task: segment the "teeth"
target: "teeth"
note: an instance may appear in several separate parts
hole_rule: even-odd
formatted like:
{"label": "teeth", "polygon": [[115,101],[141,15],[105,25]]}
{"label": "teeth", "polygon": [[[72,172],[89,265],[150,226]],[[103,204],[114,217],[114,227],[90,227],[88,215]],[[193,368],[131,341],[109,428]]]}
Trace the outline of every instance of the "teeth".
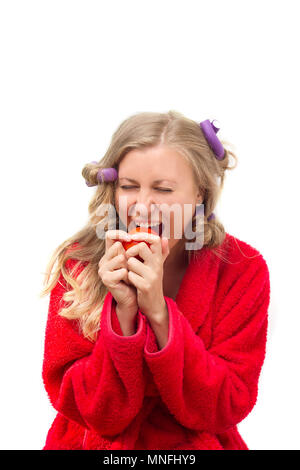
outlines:
{"label": "teeth", "polygon": [[159,226],[160,224],[161,223],[157,223],[150,225],[152,224],[144,223],[139,223],[135,222],[136,225],[142,227],[146,228]]}

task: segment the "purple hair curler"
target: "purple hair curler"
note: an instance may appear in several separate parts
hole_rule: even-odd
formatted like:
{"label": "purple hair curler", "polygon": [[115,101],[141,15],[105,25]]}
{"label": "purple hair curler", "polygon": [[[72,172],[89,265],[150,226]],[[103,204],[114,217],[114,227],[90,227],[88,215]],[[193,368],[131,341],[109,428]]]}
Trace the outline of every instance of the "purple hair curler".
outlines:
{"label": "purple hair curler", "polygon": [[216,135],[220,128],[215,126],[213,123],[216,120],[211,121],[207,120],[200,122],[200,126],[207,141],[209,145],[213,151],[215,155],[218,160],[222,160],[224,158],[225,150],[222,144]]}
{"label": "purple hair curler", "polygon": [[102,169],[99,169],[99,170],[97,174],[97,179],[100,183],[109,182],[115,181],[118,177],[118,173],[116,169],[114,168],[106,168]]}
{"label": "purple hair curler", "polygon": [[210,221],[211,219],[215,219],[216,217],[214,213],[212,213],[207,217],[207,221]]}
{"label": "purple hair curler", "polygon": [[[116,169],[114,168],[106,168],[102,169],[99,169],[97,173],[97,181],[101,184],[105,182],[109,182],[114,181],[118,178],[118,174]],[[87,182],[86,180],[86,185],[89,187],[95,186],[95,184]],[[96,161],[92,161],[89,163],[94,164],[98,164],[98,162]]]}

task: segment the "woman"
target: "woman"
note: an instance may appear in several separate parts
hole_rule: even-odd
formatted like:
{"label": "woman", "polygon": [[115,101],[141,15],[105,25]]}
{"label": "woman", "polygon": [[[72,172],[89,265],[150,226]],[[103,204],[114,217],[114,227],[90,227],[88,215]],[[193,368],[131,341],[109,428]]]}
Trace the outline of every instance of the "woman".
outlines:
{"label": "woman", "polygon": [[[237,424],[249,414],[257,399],[258,381],[265,354],[270,287],[268,267],[262,256],[256,249],[227,233],[213,212],[222,188],[230,157],[237,158],[216,136],[218,129],[209,120],[198,124],[176,112],[165,113],[141,113],[131,116],[119,126],[103,159],[84,166],[83,175],[89,186],[98,185],[89,207],[90,218],[86,226],[56,249],[48,265],[48,274],[57,260],[55,276],[42,293],[51,292],[44,353],[43,380],[51,402],[58,413],[48,433],[44,449],[248,449],[237,429]],[[108,205],[115,207],[118,227],[110,229],[113,216],[104,217],[101,208]],[[132,235],[128,227],[150,227],[158,234],[142,232]],[[188,245],[187,233],[191,227],[198,243]],[[199,225],[196,207],[205,209]],[[185,207],[191,208],[192,220],[186,217]],[[126,242],[138,242],[126,250]]]}

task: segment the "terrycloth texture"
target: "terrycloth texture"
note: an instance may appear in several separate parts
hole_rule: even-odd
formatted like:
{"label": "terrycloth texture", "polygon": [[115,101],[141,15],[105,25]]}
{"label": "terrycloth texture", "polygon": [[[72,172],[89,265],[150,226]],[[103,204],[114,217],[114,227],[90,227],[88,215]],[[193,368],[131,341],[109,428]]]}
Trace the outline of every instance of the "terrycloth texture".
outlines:
{"label": "terrycloth texture", "polygon": [[[45,347],[42,377],[51,402],[58,412],[47,436],[44,449],[145,449],[149,450],[248,449],[237,429],[237,424],[249,414],[256,402],[259,376],[264,359],[267,333],[267,314],[270,297],[269,271],[266,263],[259,251],[226,233],[226,238],[221,247],[223,260],[206,247],[198,251],[198,257],[190,262],[175,301],[165,296],[169,315],[169,336],[166,346],[159,351],[154,333],[145,315],[138,310],[136,334],[127,337],[123,336],[115,309],[115,301],[109,292],[105,298],[100,321],[101,330],[94,344],[79,334],[77,324],[58,315],[60,300],[67,286],[62,276],[51,293],[45,339]],[[69,261],[70,268],[76,263],[76,258]]]}

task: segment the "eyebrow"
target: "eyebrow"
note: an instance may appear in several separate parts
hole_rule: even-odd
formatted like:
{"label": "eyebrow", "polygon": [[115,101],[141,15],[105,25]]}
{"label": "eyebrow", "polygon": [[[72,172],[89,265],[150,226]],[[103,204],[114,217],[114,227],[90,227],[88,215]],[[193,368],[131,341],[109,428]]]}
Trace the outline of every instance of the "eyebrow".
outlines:
{"label": "eyebrow", "polygon": [[[154,180],[154,183],[157,184],[164,182],[168,182],[177,184],[176,181],[172,180],[164,179],[157,179],[159,180]],[[126,180],[127,180],[133,183],[139,183],[135,180],[130,178],[124,177],[118,179],[120,180],[120,181],[125,179]]]}

